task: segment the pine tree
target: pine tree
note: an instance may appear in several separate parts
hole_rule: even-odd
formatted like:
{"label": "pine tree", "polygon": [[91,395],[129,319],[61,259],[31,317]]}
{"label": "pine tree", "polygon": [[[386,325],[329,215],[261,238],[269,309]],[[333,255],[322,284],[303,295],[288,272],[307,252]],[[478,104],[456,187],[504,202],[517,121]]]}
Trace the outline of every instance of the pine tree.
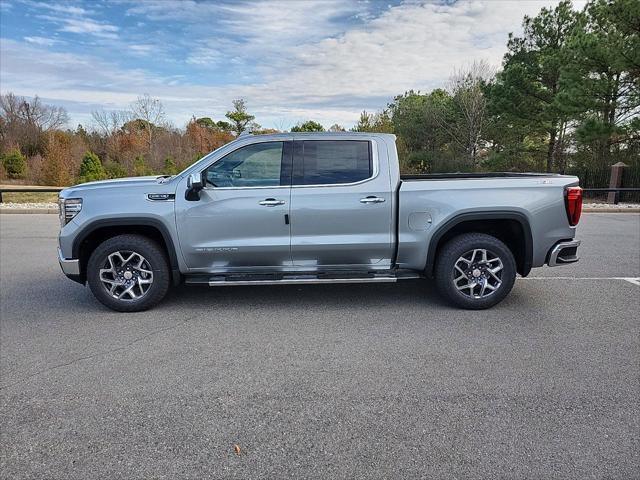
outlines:
{"label": "pine tree", "polygon": [[8,178],[13,179],[18,179],[23,178],[26,174],[27,166],[25,158],[18,149],[13,149],[0,157],[2,165],[6,172]]}
{"label": "pine tree", "polygon": [[94,153],[87,151],[83,157],[79,172],[79,181],[82,183],[102,180],[107,178],[106,172],[98,156]]}

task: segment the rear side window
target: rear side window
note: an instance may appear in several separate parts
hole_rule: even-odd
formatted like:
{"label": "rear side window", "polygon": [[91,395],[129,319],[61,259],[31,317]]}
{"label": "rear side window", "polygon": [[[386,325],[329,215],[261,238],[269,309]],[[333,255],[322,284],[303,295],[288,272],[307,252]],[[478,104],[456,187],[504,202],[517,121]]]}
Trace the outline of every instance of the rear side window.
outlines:
{"label": "rear side window", "polygon": [[334,141],[326,140],[306,140],[302,142],[302,148],[296,148],[297,153],[294,166],[294,184],[301,185],[336,184],[352,183],[364,180],[372,176],[372,164],[370,146],[370,142],[346,140]]}

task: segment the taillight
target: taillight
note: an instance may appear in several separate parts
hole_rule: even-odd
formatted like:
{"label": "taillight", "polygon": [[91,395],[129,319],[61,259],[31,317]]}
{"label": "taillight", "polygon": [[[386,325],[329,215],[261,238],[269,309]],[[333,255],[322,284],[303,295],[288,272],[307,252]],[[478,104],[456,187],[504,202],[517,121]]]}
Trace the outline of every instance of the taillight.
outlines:
{"label": "taillight", "polygon": [[581,214],[582,210],[582,188],[578,187],[566,187],[565,192],[565,203],[569,224],[573,226],[577,225],[580,219]]}

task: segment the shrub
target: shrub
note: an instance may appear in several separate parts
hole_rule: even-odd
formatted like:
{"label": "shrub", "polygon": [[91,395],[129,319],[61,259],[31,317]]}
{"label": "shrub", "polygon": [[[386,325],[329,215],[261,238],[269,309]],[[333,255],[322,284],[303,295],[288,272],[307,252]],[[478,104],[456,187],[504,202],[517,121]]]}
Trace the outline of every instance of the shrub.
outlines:
{"label": "shrub", "polygon": [[79,173],[79,181],[82,183],[106,179],[107,175],[105,170],[98,156],[94,153],[87,151],[84,156],[81,163]]}
{"label": "shrub", "polygon": [[113,179],[116,178],[120,178],[128,176],[128,172],[124,166],[118,162],[114,161],[109,161],[105,163],[104,167],[107,178]]}
{"label": "shrub", "polygon": [[174,175],[178,173],[179,171],[175,161],[172,157],[171,158],[170,156],[166,158],[164,162],[164,166],[162,172],[163,175]]}
{"label": "shrub", "polygon": [[1,156],[3,166],[9,179],[21,179],[26,175],[27,169],[26,159],[25,158],[18,149],[14,149]]}
{"label": "shrub", "polygon": [[134,176],[143,176],[152,175],[153,173],[149,166],[147,164],[143,156],[139,154],[134,160]]}

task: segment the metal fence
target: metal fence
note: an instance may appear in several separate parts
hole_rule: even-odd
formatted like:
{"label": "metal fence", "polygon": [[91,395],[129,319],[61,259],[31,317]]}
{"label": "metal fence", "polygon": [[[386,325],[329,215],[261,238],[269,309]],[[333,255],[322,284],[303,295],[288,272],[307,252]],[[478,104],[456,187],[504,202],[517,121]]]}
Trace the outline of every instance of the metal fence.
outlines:
{"label": "metal fence", "polygon": [[3,193],[53,193],[60,192],[65,187],[34,187],[8,186],[6,187],[0,187],[0,203],[3,203]]}

